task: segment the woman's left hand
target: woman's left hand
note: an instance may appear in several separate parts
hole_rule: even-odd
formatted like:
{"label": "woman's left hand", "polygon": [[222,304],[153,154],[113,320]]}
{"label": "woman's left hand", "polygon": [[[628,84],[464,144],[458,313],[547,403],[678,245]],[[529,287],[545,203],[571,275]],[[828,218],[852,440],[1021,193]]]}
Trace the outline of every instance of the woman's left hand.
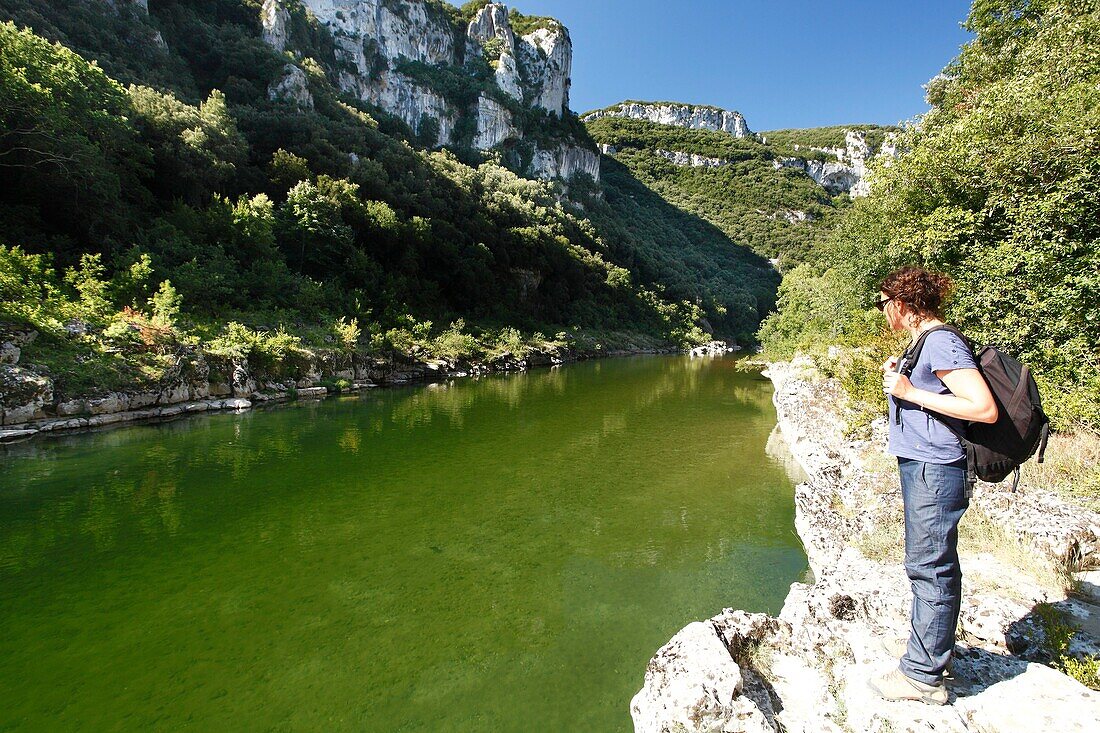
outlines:
{"label": "woman's left hand", "polygon": [[883,393],[899,399],[907,399],[914,389],[908,377],[897,372],[887,371],[883,375]]}

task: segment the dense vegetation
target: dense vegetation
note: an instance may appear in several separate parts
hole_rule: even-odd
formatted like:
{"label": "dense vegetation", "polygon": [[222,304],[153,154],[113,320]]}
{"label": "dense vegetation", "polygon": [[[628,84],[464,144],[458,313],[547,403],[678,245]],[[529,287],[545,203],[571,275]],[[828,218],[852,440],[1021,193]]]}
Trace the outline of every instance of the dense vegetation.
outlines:
{"label": "dense vegetation", "polygon": [[760,331],[767,348],[778,356],[840,340],[870,349],[846,370],[854,389],[871,400],[882,400],[877,385],[877,358],[895,345],[881,335],[879,314],[867,308],[882,276],[899,265],[916,262],[948,273],[956,280],[955,297],[946,315],[979,342],[993,343],[1020,357],[1037,372],[1045,402],[1058,428],[1100,429],[1100,203],[1100,61],[1096,52],[1100,23],[1098,3],[1060,0],[976,0],[965,25],[976,36],[927,88],[931,111],[901,137],[905,155],[880,172],[872,195],[855,203],[830,242],[812,261],[785,275],[778,311]]}
{"label": "dense vegetation", "polygon": [[[715,333],[748,341],[773,299],[778,278],[761,259],[737,248],[723,235],[650,196],[644,213],[580,180],[566,199],[559,185],[522,179],[495,161],[467,151],[433,151],[404,124],[341,93],[331,83],[337,64],[328,32],[302,11],[290,16],[294,53],[277,54],[260,39],[259,0],[164,1],[153,5],[151,17],[132,5],[92,0],[61,4],[37,0],[0,0],[0,11],[18,22],[0,25],[0,164],[7,184],[0,195],[0,320],[34,325],[44,334],[24,356],[59,371],[77,364],[109,364],[118,378],[155,368],[172,343],[244,333],[226,325],[331,344],[355,322],[363,345],[429,343],[444,332],[423,324],[462,321],[470,334],[500,334],[506,325],[529,333],[628,332],[678,343],[696,343]],[[305,70],[314,108],[269,99],[266,92],[290,62]],[[76,316],[89,324],[87,335],[65,339],[62,323]],[[458,10],[437,2],[439,12],[471,13],[477,4]],[[640,233],[635,224],[649,219],[655,227]],[[629,174],[619,173],[620,188],[630,187]],[[573,118],[561,124],[582,134]]]}
{"label": "dense vegetation", "polygon": [[[822,235],[829,230],[838,210],[848,206],[848,194],[832,197],[800,170],[773,165],[777,155],[788,155],[794,152],[766,145],[753,138],[738,138],[723,132],[677,127],[618,117],[604,117],[587,123],[588,131],[597,142],[616,147],[615,159],[635,178],[670,203],[714,225],[731,240],[766,257],[775,258],[784,271],[807,258]],[[720,167],[695,167],[675,165],[657,151],[694,153],[725,162]],[[808,216],[800,221],[798,211]]]}

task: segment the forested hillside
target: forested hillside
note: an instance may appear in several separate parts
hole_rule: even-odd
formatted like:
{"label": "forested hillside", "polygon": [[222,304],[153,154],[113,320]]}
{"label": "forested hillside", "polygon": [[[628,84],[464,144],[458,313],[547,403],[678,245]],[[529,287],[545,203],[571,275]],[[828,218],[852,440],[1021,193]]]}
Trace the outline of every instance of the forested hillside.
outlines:
{"label": "forested hillside", "polygon": [[899,140],[906,152],[880,173],[870,196],[855,202],[826,246],[783,279],[778,313],[765,323],[760,333],[768,350],[780,356],[798,349],[814,351],[838,340],[871,349],[848,365],[832,365],[846,373],[853,390],[872,401],[882,400],[876,373],[880,357],[897,346],[882,334],[880,315],[869,307],[881,277],[904,263],[917,263],[949,273],[955,280],[955,294],[947,315],[977,341],[994,344],[1018,356],[1037,372],[1047,408],[1059,428],[1100,428],[1100,190],[1100,57],[1096,52],[1100,23],[1098,3],[1060,0],[977,0],[965,25],[976,36],[928,87],[929,113]]}
{"label": "forested hillside", "polygon": [[[349,347],[431,346],[453,320],[485,346],[521,330],[529,337],[572,339],[578,332],[688,344],[716,336],[748,341],[773,302],[778,276],[763,258],[735,245],[722,231],[642,191],[629,203],[589,182],[554,183],[524,180],[503,165],[499,156],[461,146],[439,151],[402,121],[339,91],[332,81],[340,71],[328,30],[294,2],[287,3],[294,49],[282,54],[263,41],[259,0],[160,1],[149,5],[106,0],[0,0],[0,52],[0,166],[6,182],[0,197],[0,319],[16,326],[30,324],[42,334],[23,358],[65,373],[85,372],[88,379],[68,379],[73,390],[153,376],[171,344],[281,334],[292,344],[350,343]],[[302,70],[311,103],[304,105],[268,92],[290,64]],[[434,2],[431,7],[462,20],[486,4],[476,1],[460,9]],[[625,169],[615,176],[619,193],[636,185]],[[583,136],[583,127],[572,117],[552,124]],[[63,325],[74,318],[88,327],[76,336]],[[489,64],[468,68],[473,84]],[[538,21],[513,14],[516,23]]]}
{"label": "forested hillside", "polygon": [[733,241],[777,262],[783,271],[809,258],[816,244],[833,226],[838,213],[846,209],[852,199],[847,192],[832,193],[799,168],[784,163],[791,160],[835,161],[837,156],[810,147],[844,147],[846,129],[867,130],[877,152],[886,129],[870,125],[814,130],[791,130],[763,134],[766,143],[756,136],[738,137],[718,130],[692,129],[642,120],[605,116],[585,122],[590,134],[619,164],[610,166],[606,183],[614,191],[622,175],[636,180],[668,202],[716,226]]}

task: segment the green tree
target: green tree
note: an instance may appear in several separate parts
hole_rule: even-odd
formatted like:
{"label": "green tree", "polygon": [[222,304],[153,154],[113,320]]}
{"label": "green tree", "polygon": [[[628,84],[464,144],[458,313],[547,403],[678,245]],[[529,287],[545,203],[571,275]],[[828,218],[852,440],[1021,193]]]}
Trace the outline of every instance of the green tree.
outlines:
{"label": "green tree", "polygon": [[182,198],[189,203],[198,204],[212,191],[221,192],[246,154],[247,146],[226,106],[224,95],[215,89],[199,107],[188,105],[174,96],[143,86],[131,85],[129,93],[136,120],[144,138],[153,150],[156,167],[155,190],[164,199]]}
{"label": "green tree", "polygon": [[182,304],[182,298],[169,280],[165,280],[160,283],[157,291],[149,298],[149,304],[152,308],[153,322],[158,325],[170,328],[174,326]]}
{"label": "green tree", "polygon": [[5,180],[4,193],[0,195],[0,207],[9,211],[28,209],[36,213],[44,231],[86,244],[119,227],[120,200],[141,200],[150,155],[139,143],[137,131],[128,119],[130,106],[124,90],[100,69],[59,44],[51,44],[27,30],[19,30],[10,22],[0,23],[0,170]]}

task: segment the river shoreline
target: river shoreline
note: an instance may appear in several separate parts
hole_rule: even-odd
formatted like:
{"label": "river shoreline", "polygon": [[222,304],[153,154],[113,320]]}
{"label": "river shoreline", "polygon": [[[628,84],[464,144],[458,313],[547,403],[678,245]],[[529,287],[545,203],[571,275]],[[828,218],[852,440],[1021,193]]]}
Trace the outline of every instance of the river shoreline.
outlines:
{"label": "river shoreline", "polygon": [[[796,529],[804,544],[815,583],[794,583],[778,617],[729,609],[709,619],[689,624],[654,655],[645,672],[644,685],[630,705],[636,731],[875,731],[1089,731],[1100,718],[1100,694],[1039,661],[1050,662],[1039,608],[1051,608],[1086,625],[1100,616],[1100,605],[1086,598],[1071,597],[1046,574],[1030,575],[992,545],[960,541],[964,572],[964,601],[949,705],[942,708],[876,699],[865,683],[870,676],[897,663],[882,647],[882,640],[903,639],[908,631],[909,589],[897,550],[901,513],[895,468],[884,455],[885,420],[874,425],[869,440],[850,440],[845,434],[844,396],[838,384],[817,374],[809,360],[770,364],[765,373],[773,383],[778,426],[794,459],[809,478],[795,488]],[[1096,565],[1100,517],[1025,485],[1015,494],[1004,486],[980,485],[971,503],[971,521],[990,537],[1011,537],[1010,549],[1035,560],[1037,566]],[[1073,637],[1069,650],[1080,655],[1100,652],[1096,637],[1083,632]]]}
{"label": "river shoreline", "polygon": [[[0,425],[0,444],[10,444],[52,435],[71,434],[130,424],[149,424],[209,412],[243,412],[260,407],[301,400],[315,400],[355,394],[370,389],[412,385],[419,386],[446,380],[491,374],[525,372],[531,369],[613,357],[682,353],[696,355],[724,353],[737,350],[721,340],[690,349],[667,348],[613,349],[594,354],[571,351],[552,353],[535,352],[521,358],[507,358],[484,362],[455,363],[440,359],[407,359],[400,362],[372,362],[371,367],[348,366],[345,370],[325,370],[319,365],[304,379],[260,382],[249,370],[247,363],[230,365],[230,377],[220,384],[204,377],[200,383],[182,378],[157,390],[127,393],[118,392],[34,407],[38,414],[48,411],[59,413],[17,423]],[[334,379],[342,379],[344,384],[334,386]]]}

